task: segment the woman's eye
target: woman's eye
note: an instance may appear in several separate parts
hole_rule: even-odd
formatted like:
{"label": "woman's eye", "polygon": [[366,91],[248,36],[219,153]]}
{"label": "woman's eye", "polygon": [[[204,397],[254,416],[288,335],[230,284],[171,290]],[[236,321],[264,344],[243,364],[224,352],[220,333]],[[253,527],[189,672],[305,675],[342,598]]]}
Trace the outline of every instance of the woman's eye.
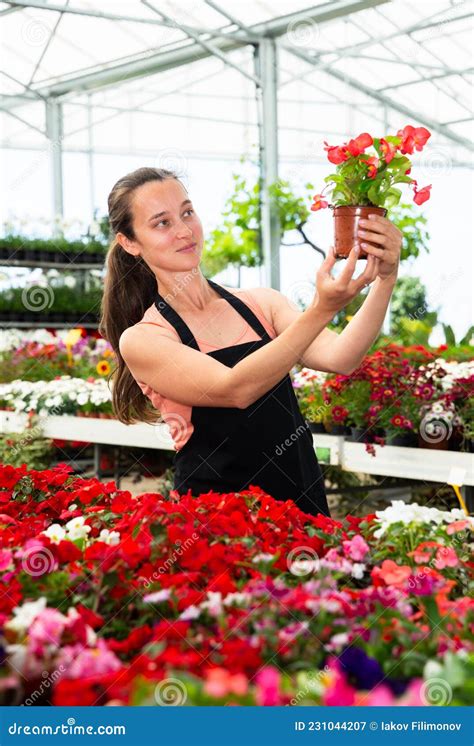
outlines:
{"label": "woman's eye", "polygon": [[[155,224],[153,227],[157,227],[160,225],[169,223],[169,220],[167,219],[163,219]],[[189,209],[184,212],[186,213],[194,213],[194,209],[190,208]]]}

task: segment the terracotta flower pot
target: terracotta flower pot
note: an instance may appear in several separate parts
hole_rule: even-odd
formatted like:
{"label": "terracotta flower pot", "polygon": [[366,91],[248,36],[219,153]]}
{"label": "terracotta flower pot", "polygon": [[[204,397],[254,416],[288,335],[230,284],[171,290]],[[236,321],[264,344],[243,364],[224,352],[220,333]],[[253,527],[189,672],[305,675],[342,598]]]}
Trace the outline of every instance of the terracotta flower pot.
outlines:
{"label": "terracotta flower pot", "polygon": [[[388,211],[384,208],[369,206],[356,206],[339,206],[333,208],[334,224],[334,254],[337,259],[347,258],[354,245],[362,240],[358,237],[359,219],[367,219],[369,214],[376,214],[385,216]],[[367,259],[368,254],[361,246],[358,259]],[[379,245],[373,244],[369,241],[364,241],[368,244],[380,249]]]}

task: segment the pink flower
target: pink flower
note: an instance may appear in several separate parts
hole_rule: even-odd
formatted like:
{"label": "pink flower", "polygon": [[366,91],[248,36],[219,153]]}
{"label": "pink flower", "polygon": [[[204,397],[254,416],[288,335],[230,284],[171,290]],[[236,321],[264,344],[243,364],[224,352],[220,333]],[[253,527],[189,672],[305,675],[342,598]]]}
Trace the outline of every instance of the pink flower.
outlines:
{"label": "pink flower", "polygon": [[258,706],[274,706],[280,704],[280,699],[279,686],[281,677],[280,673],[275,667],[269,666],[265,666],[259,673],[256,678],[257,687],[256,700]]}
{"label": "pink flower", "polygon": [[468,527],[469,523],[467,520],[461,520],[453,522],[452,523],[448,525],[446,529],[446,534],[451,535],[456,532],[459,531],[463,530]]}
{"label": "pink flower", "polygon": [[393,706],[396,702],[395,698],[389,687],[384,684],[380,684],[372,690],[368,692],[358,692],[356,696],[356,706]]}
{"label": "pink flower", "polygon": [[438,570],[444,569],[446,567],[454,567],[458,565],[459,561],[455,550],[451,547],[442,546],[438,548],[434,564]]}
{"label": "pink flower", "polygon": [[328,207],[328,203],[326,200],[322,199],[322,194],[318,194],[313,197],[314,201],[310,208],[312,211],[316,211],[320,209],[326,208]]}
{"label": "pink flower", "polygon": [[85,648],[80,644],[65,646],[58,657],[57,667],[60,671],[62,664],[66,669],[64,677],[68,679],[76,679],[85,678],[110,673],[121,669],[122,665],[115,653],[108,649],[106,640],[99,638],[95,648]]}
{"label": "pink flower", "polygon": [[363,561],[366,555],[369,551],[369,547],[362,537],[360,535],[356,535],[349,541],[347,540],[343,541],[343,549],[346,556],[357,562]]}
{"label": "pink flower", "polygon": [[0,571],[3,571],[10,567],[13,563],[13,559],[12,552],[7,549],[2,549],[0,552]]}
{"label": "pink flower", "polygon": [[227,669],[219,667],[208,670],[206,676],[204,687],[205,692],[210,696],[218,698],[224,697],[230,693],[234,693],[238,695],[246,695],[248,688],[248,681],[245,675],[241,673],[232,675]]}
{"label": "pink flower", "polygon": [[43,647],[49,645],[55,648],[59,648],[63,631],[68,622],[68,618],[56,609],[47,607],[34,619],[30,626],[28,634],[32,650],[39,656],[43,655]]}
{"label": "pink flower", "polygon": [[329,678],[329,683],[322,697],[322,703],[326,706],[350,706],[354,704],[355,700],[355,689],[349,685],[342,670],[338,659],[331,657],[327,664],[330,669]]}

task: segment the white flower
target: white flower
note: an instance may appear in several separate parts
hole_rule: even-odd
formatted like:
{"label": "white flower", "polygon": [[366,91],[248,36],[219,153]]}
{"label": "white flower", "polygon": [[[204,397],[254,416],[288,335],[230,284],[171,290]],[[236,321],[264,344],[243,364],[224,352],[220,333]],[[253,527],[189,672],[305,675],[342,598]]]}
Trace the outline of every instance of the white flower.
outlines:
{"label": "white flower", "polygon": [[274,555],[267,553],[260,553],[256,555],[255,556],[252,561],[255,563],[264,562],[269,562],[273,560],[274,559]]}
{"label": "white flower", "polygon": [[30,626],[35,618],[46,608],[47,602],[46,597],[41,597],[33,602],[26,602],[21,606],[13,607],[13,618],[4,623],[6,627],[17,632],[25,632]]}
{"label": "white flower", "polygon": [[382,511],[376,511],[376,517],[375,522],[381,525],[374,533],[374,538],[380,538],[392,524],[401,523],[407,525],[411,523],[434,523],[438,525],[466,519],[474,526],[474,518],[466,516],[463,510],[459,509],[453,509],[450,511],[442,511],[432,507],[421,506],[415,503],[407,504],[400,500],[394,500],[389,507]]}
{"label": "white flower", "polygon": [[216,617],[222,614],[223,609],[222,606],[222,595],[220,592],[216,592],[208,591],[207,596],[207,600],[200,604],[200,609],[207,609],[211,615]]}
{"label": "white flower", "polygon": [[442,665],[438,661],[434,660],[428,660],[425,665],[423,671],[423,676],[424,680],[432,678],[438,678],[441,674],[443,670]]}
{"label": "white flower", "polygon": [[360,580],[363,576],[366,568],[366,565],[361,563],[354,563],[352,567],[351,575],[355,578]]}
{"label": "white flower", "polygon": [[61,525],[57,524],[52,524],[45,530],[40,533],[45,535],[49,538],[52,543],[58,544],[66,538],[66,531]]}
{"label": "white flower", "polygon": [[228,593],[223,601],[223,606],[229,606],[235,604],[239,604],[246,605],[250,602],[251,595],[245,592],[234,592],[232,593]]}
{"label": "white flower", "polygon": [[143,602],[158,603],[167,600],[170,598],[171,593],[170,589],[163,589],[158,591],[147,594],[143,597]]}
{"label": "white flower", "polygon": [[104,542],[110,545],[115,545],[119,543],[120,539],[120,533],[116,531],[110,531],[107,529],[102,529],[99,536],[99,540]]}
{"label": "white flower", "polygon": [[201,612],[200,608],[194,605],[191,605],[182,612],[178,618],[179,620],[190,621],[198,618]]}
{"label": "white flower", "polygon": [[91,531],[91,527],[84,524],[85,520],[85,516],[79,516],[72,519],[66,523],[66,527],[68,532],[67,538],[72,541],[79,539],[86,538],[88,533]]}
{"label": "white flower", "polygon": [[349,636],[347,632],[342,632],[344,633],[339,633],[331,637],[331,643],[335,646],[346,645],[349,641]]}

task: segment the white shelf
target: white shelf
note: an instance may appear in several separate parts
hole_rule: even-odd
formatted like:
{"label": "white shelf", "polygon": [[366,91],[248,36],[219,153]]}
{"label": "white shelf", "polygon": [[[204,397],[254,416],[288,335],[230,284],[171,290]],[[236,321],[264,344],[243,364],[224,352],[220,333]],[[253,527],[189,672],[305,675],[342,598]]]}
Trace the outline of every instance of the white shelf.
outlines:
{"label": "white shelf", "polygon": [[[329,464],[338,465],[347,471],[462,485],[474,485],[474,457],[472,453],[426,449],[374,445],[376,456],[372,456],[366,450],[364,444],[348,441],[341,436],[313,434],[314,447],[329,448]],[[164,424],[151,425],[144,423],[125,425],[114,419],[67,416],[45,417],[41,423],[45,437],[122,446],[148,448],[175,451],[168,426]],[[0,410],[0,432],[21,432],[26,428],[27,416]]]}

